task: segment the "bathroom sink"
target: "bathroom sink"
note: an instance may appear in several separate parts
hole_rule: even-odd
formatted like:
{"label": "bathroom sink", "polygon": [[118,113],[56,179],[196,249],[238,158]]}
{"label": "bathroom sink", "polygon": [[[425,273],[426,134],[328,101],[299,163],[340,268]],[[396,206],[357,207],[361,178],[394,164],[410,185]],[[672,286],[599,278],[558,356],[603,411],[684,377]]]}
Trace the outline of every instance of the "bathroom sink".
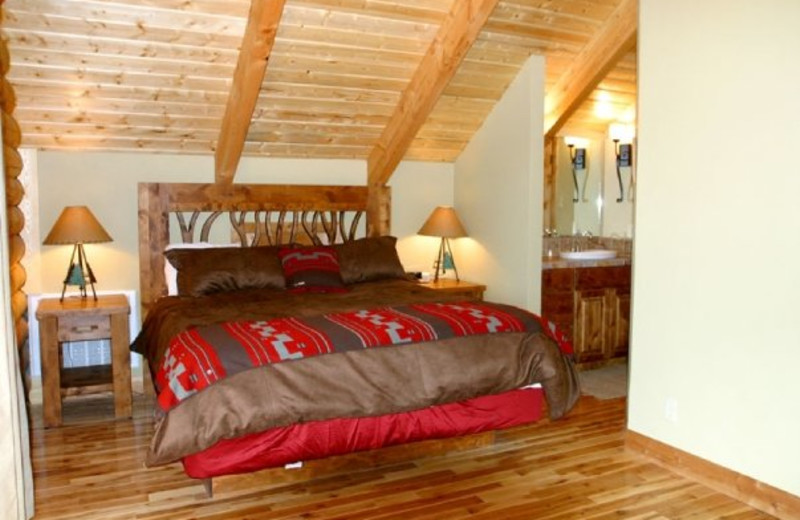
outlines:
{"label": "bathroom sink", "polygon": [[563,259],[570,260],[598,260],[615,258],[617,256],[617,252],[613,250],[593,249],[595,250],[575,251],[565,251],[560,253],[560,255]]}

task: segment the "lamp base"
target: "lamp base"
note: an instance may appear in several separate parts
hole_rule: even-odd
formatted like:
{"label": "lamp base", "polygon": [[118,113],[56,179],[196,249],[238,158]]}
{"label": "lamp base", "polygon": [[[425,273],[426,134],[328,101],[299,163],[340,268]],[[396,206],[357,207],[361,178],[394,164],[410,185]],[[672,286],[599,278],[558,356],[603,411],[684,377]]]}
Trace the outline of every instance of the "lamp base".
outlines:
{"label": "lamp base", "polygon": [[449,239],[442,237],[440,244],[439,253],[434,265],[435,269],[434,282],[438,282],[440,270],[443,275],[447,267],[451,267],[455,273],[456,281],[460,281],[460,280],[455,262],[450,246]]}
{"label": "lamp base", "polygon": [[[96,279],[84,251],[83,243],[77,243],[74,247],[67,272],[64,281],[60,301],[63,302],[67,288],[67,286],[78,286],[81,298],[88,298],[87,285],[90,286],[94,300],[97,300],[95,288]],[[77,254],[77,262],[74,260]]]}

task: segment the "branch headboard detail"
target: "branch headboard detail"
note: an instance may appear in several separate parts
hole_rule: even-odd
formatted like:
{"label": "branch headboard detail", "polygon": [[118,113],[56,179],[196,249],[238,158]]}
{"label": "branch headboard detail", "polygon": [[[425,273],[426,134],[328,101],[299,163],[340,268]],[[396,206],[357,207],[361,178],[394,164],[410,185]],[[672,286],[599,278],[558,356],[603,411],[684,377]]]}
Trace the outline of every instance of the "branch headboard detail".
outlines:
{"label": "branch headboard detail", "polygon": [[[388,187],[244,184],[227,185],[184,183],[140,183],[138,189],[138,218],[141,300],[145,311],[156,300],[167,293],[164,277],[164,249],[171,243],[208,242],[213,224],[219,221],[229,223],[232,237],[242,246],[275,245],[304,242],[317,244],[353,240],[361,230],[369,237],[389,234],[390,192]],[[180,238],[170,238],[170,215],[174,216]],[[226,212],[228,218],[220,218]]]}

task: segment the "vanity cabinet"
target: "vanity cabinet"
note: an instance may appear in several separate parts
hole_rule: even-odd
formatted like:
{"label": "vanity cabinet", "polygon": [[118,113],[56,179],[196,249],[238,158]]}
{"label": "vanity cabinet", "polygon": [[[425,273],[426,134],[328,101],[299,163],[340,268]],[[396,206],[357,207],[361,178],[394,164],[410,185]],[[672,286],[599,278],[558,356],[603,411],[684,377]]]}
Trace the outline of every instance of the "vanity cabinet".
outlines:
{"label": "vanity cabinet", "polygon": [[584,366],[595,366],[604,364],[613,359],[626,357],[628,349],[628,335],[630,315],[630,298],[631,270],[629,265],[622,266],[549,268],[542,272],[542,315],[552,321],[570,338],[574,346],[576,362]]}

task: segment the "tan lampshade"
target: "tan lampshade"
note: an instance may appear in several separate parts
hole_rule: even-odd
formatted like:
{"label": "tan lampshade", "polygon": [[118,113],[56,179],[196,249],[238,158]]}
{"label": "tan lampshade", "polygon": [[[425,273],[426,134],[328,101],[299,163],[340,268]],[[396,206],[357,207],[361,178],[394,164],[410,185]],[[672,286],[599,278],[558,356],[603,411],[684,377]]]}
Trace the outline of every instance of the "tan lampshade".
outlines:
{"label": "tan lampshade", "polygon": [[64,208],[49,233],[42,243],[48,245],[92,243],[111,242],[112,238],[86,206],[69,206]]}
{"label": "tan lampshade", "polygon": [[447,206],[439,206],[430,215],[418,232],[418,234],[445,238],[456,238],[468,236],[458,216],[454,208]]}

